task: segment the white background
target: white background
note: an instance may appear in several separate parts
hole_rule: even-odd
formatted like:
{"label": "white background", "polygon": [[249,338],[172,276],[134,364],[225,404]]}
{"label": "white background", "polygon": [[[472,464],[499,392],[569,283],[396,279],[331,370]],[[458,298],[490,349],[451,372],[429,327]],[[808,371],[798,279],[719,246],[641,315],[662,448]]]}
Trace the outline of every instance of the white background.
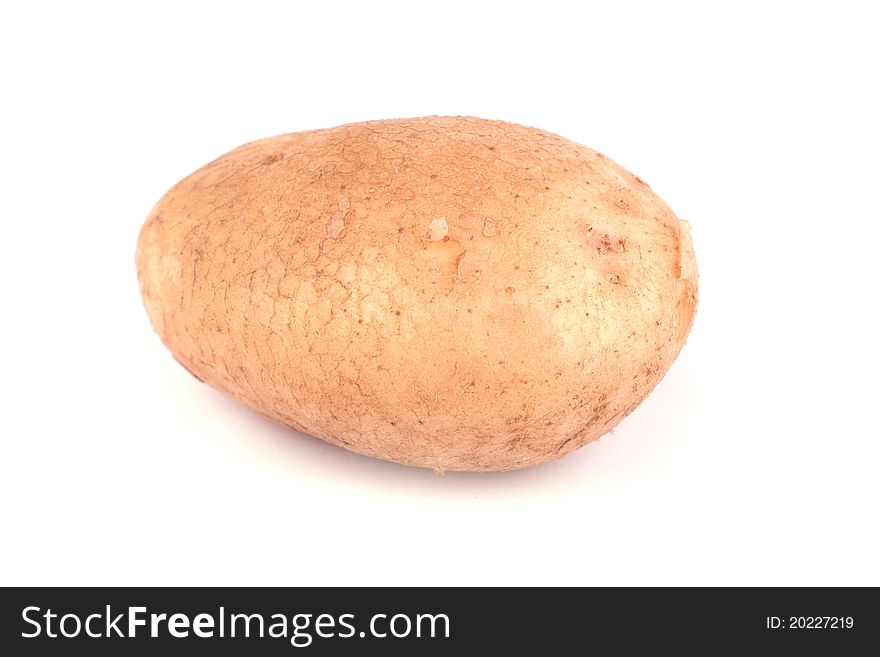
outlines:
{"label": "white background", "polygon": [[[23,3],[0,10],[0,221],[2,415],[0,584],[407,584],[840,584],[880,584],[878,380],[878,148],[878,38],[869,3],[739,3],[723,11],[714,3],[455,3],[437,3],[181,3]],[[431,114],[468,114],[539,126],[602,151],[645,179],[691,225],[701,274],[701,307],[688,345],[658,389],[611,435],[558,462],[511,474],[436,474],[361,457],[272,424],[198,383],[175,363],[153,333],[141,304],[134,268],[135,237],[152,204],[177,180],[235,145],[264,136],[355,121]]]}

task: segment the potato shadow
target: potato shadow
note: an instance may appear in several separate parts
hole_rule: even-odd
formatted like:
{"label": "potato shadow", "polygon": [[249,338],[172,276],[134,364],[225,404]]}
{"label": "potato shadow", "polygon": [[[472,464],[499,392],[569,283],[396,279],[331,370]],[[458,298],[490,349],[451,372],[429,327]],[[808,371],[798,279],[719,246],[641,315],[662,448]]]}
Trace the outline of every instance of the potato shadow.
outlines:
{"label": "potato shadow", "polygon": [[234,439],[240,449],[251,452],[276,464],[280,461],[298,479],[341,482],[348,485],[408,494],[419,493],[431,495],[476,496],[482,494],[570,487],[588,477],[595,466],[595,459],[591,459],[601,441],[594,442],[562,459],[519,470],[504,472],[450,472],[440,475],[429,469],[407,466],[355,453],[279,424],[260,414],[229,399],[208,386],[200,386],[200,396],[206,396],[205,405],[214,408],[228,423],[237,426]]}
{"label": "potato shadow", "polygon": [[[313,481],[317,487],[336,485],[370,493],[462,499],[485,496],[544,495],[596,486],[618,479],[618,471],[628,463],[655,459],[658,450],[670,452],[669,459],[687,448],[685,430],[687,422],[680,410],[686,408],[690,389],[695,385],[693,368],[675,366],[643,405],[610,433],[561,459],[523,469],[506,472],[449,472],[439,475],[428,469],[412,467],[357,454],[279,424],[229,399],[207,385],[198,385],[199,404],[217,415],[223,426],[234,426],[225,436],[240,450],[266,462],[266,468],[279,468],[300,480]],[[663,428],[665,443],[658,445],[655,425]]]}

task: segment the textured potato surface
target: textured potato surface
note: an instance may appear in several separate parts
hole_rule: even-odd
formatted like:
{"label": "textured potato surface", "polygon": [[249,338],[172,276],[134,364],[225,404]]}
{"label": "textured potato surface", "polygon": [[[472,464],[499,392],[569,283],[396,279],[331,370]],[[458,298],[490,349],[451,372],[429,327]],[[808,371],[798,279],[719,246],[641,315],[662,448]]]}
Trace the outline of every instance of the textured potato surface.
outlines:
{"label": "textured potato surface", "polygon": [[438,470],[509,470],[560,457],[609,431],[640,403],[666,372],[686,340],[696,308],[697,278],[688,229],[644,182],[598,152],[538,129],[463,116],[367,122],[264,139],[235,149],[188,176],[165,195],[150,213],[137,244],[137,266],[144,302],[152,324],[175,358],[199,379],[278,422],[359,453]]}

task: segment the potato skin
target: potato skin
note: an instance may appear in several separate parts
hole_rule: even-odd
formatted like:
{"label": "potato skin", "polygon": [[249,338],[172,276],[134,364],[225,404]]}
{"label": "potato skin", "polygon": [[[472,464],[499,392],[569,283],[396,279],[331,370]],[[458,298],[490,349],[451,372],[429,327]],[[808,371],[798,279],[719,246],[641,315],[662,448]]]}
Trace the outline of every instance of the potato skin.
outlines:
{"label": "potato skin", "polygon": [[687,226],[641,180],[601,154],[544,131],[503,122],[464,117],[427,117],[353,124],[263,139],[229,152],[182,180],[155,205],[140,234],[136,260],[143,299],[153,327],[178,361],[199,379],[280,423],[362,454],[437,470],[497,471],[527,467],[562,456],[609,431],[638,405],[664,375],[685,342],[696,310],[697,274]]}

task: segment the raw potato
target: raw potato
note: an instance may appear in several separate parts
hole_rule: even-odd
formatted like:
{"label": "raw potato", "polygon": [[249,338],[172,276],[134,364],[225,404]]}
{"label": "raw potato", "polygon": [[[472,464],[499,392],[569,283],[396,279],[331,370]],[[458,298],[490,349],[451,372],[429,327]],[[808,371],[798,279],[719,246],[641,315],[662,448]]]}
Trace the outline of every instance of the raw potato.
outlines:
{"label": "raw potato", "polygon": [[175,358],[199,379],[278,422],[359,453],[438,470],[510,470],[558,458],[612,430],[655,387],[684,345],[696,309],[697,277],[688,229],[643,181],[599,153],[547,132],[508,123],[464,117],[430,117],[361,123],[273,137],[239,147],[190,175],[165,195],[150,213],[137,244],[137,266],[144,302],[152,324]]}

